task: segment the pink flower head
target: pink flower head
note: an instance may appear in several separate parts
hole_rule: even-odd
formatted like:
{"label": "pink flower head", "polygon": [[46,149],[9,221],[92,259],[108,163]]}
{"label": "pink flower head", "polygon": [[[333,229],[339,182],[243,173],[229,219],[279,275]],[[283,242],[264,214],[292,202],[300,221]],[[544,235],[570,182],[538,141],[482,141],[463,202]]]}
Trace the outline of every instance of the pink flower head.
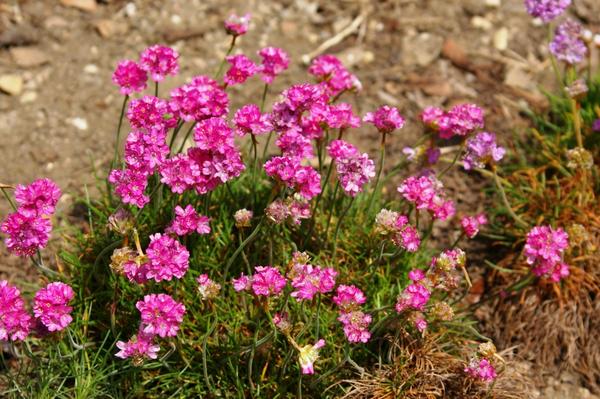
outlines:
{"label": "pink flower head", "polygon": [[323,268],[307,264],[294,266],[294,275],[290,284],[296,289],[290,295],[298,300],[312,300],[317,293],[326,293],[332,290],[335,285],[335,279],[338,273],[332,268]]}
{"label": "pink flower head", "polygon": [[464,268],[466,264],[466,256],[464,251],[459,248],[455,248],[455,249],[443,251],[438,257],[432,257],[430,268],[427,273],[428,279],[435,288],[448,291],[459,286],[461,275],[458,270],[458,268]]}
{"label": "pink flower head", "polygon": [[412,269],[408,274],[409,279],[414,282],[416,283],[419,282],[425,278],[425,273],[420,269]]}
{"label": "pink flower head", "polygon": [[441,108],[435,107],[427,107],[423,109],[420,115],[421,121],[426,125],[432,128],[437,129],[439,120],[445,113]]}
{"label": "pink flower head", "polygon": [[339,307],[341,311],[346,313],[357,309],[358,307],[366,302],[366,298],[364,294],[360,289],[353,285],[339,285],[336,290],[336,294],[333,298],[333,302]]}
{"label": "pink flower head", "polygon": [[480,129],[484,127],[484,119],[483,110],[479,107],[473,104],[460,104],[453,107],[450,111],[446,113],[438,119],[437,123],[439,130],[440,137],[444,139],[449,139],[454,136],[465,136],[477,129]]}
{"label": "pink flower head", "polygon": [[308,70],[309,73],[318,79],[326,89],[329,95],[333,96],[337,96],[345,91],[354,89],[359,90],[361,89],[361,85],[357,77],[349,72],[338,58],[333,55],[328,54],[317,57],[313,60]]}
{"label": "pink flower head", "polygon": [[6,234],[5,243],[9,251],[14,254],[20,256],[33,256],[37,250],[45,248],[48,242],[52,228],[51,221],[44,217],[37,216],[27,217],[17,212],[9,214],[0,227],[0,231]]}
{"label": "pink flower head", "polygon": [[341,140],[334,140],[327,149],[330,155],[336,161],[336,169],[339,181],[345,193],[353,197],[363,190],[364,185],[369,182],[371,178],[375,176],[375,169],[374,162],[370,159],[366,153],[360,154],[354,146]]}
{"label": "pink flower head", "polygon": [[312,141],[308,138],[304,136],[300,132],[295,129],[291,129],[280,134],[276,141],[276,145],[281,149],[283,156],[292,158],[303,159],[307,159],[314,158],[314,154],[313,150]]}
{"label": "pink flower head", "polygon": [[194,129],[194,140],[199,148],[203,150],[213,150],[220,151],[223,147],[234,146],[234,135],[232,130],[224,119],[220,118],[209,118],[197,123]]}
{"label": "pink flower head", "polygon": [[124,153],[124,158],[127,168],[137,171],[148,176],[152,174],[158,166],[164,162],[169,152],[169,148],[166,142],[166,130],[161,129],[152,129],[147,131],[143,130],[135,130],[129,133],[125,146]]}
{"label": "pink flower head", "polygon": [[424,311],[424,308],[431,295],[430,290],[422,284],[418,282],[414,282],[406,287],[397,300],[396,307],[396,311],[400,313],[407,309],[410,309],[420,311]]}
{"label": "pink flower head", "polygon": [[127,112],[127,117],[131,125],[134,129],[163,130],[175,127],[177,120],[171,112],[168,102],[162,99],[152,96],[147,95],[139,99],[133,99],[129,104]]}
{"label": "pink flower head", "polygon": [[35,295],[33,308],[34,314],[50,332],[56,331],[60,331],[67,327],[73,319],[70,314],[72,307],[67,305],[73,298],[75,294],[72,288],[67,284],[60,282],[54,282],[49,284],[44,288],[40,289]]}
{"label": "pink flower head", "polygon": [[128,342],[118,341],[116,346],[121,350],[114,355],[122,359],[132,358],[134,365],[142,365],[145,359],[157,359],[160,346],[153,343],[154,335],[144,333],[141,331],[135,336],[133,336]]}
{"label": "pink flower head", "polygon": [[381,133],[390,133],[395,130],[400,129],[404,126],[405,122],[404,118],[400,114],[397,108],[384,105],[374,112],[370,112],[365,115],[363,119],[364,122],[372,123]]}
{"label": "pink flower head", "polygon": [[29,333],[31,325],[31,317],[27,311],[23,300],[18,289],[10,284],[5,280],[0,280],[0,341],[21,341],[25,339]]}
{"label": "pink flower head", "polygon": [[124,274],[130,282],[134,282],[138,284],[143,284],[148,281],[147,274],[149,263],[146,256],[140,256],[130,260],[123,263],[123,272]]}
{"label": "pink flower head", "polygon": [[461,224],[464,234],[469,238],[474,238],[478,234],[480,227],[488,223],[487,217],[483,213],[475,216],[466,216],[461,219]]}
{"label": "pink flower head", "polygon": [[178,60],[179,55],[177,51],[169,47],[160,45],[157,44],[149,47],[140,54],[140,65],[143,70],[147,71],[155,82],[161,82],[168,75],[177,75],[178,71],[179,71]]}
{"label": "pink flower head", "polygon": [[499,161],[504,157],[505,149],[496,144],[496,137],[494,133],[482,132],[467,140],[466,145],[466,152],[463,158],[465,171],[474,168],[484,168],[486,164],[491,164]]}
{"label": "pink flower head", "polygon": [[336,105],[332,105],[328,106],[328,111],[326,115],[326,121],[327,125],[331,128],[345,129],[352,128],[356,128],[360,126],[361,122],[360,117],[359,117],[353,113],[351,104],[346,103],[340,103]]}
{"label": "pink flower head", "polygon": [[255,266],[255,274],[253,275],[251,284],[254,294],[258,296],[271,296],[280,294],[286,285],[286,279],[281,274],[277,268],[269,266]]}
{"label": "pink flower head", "polygon": [[217,297],[221,289],[221,285],[209,278],[207,274],[201,274],[196,280],[199,285],[198,290],[200,294],[202,300],[212,299]]}
{"label": "pink flower head", "polygon": [[200,166],[190,160],[187,154],[178,154],[175,156],[166,160],[160,166],[161,182],[169,186],[172,192],[180,194],[194,186],[197,177],[201,175]]}
{"label": "pink flower head", "polygon": [[209,223],[209,218],[205,216],[199,215],[191,205],[187,205],[185,209],[178,205],[175,207],[175,217],[170,226],[166,230],[167,233],[173,233],[179,236],[186,235],[195,232],[202,235],[205,234],[209,234],[211,230]]}
{"label": "pink flower head", "polygon": [[187,271],[189,266],[189,253],[187,249],[175,239],[168,235],[163,235],[159,233],[150,236],[150,243],[146,251],[149,262],[146,273],[146,278],[153,279],[158,282],[165,280],[170,281],[173,277],[178,278],[182,278]]}
{"label": "pink flower head", "polygon": [[416,327],[418,331],[422,333],[427,329],[428,324],[426,319],[421,315],[417,315],[414,319],[415,329]]}
{"label": "pink flower head", "polygon": [[372,320],[372,316],[361,311],[351,311],[353,312],[343,313],[337,318],[343,325],[345,335],[350,343],[356,343],[360,342],[365,343],[369,341],[371,334],[368,327]]}
{"label": "pink flower head", "polygon": [[108,180],[111,184],[115,186],[115,194],[120,197],[123,203],[137,206],[139,208],[143,208],[150,200],[148,196],[144,194],[147,184],[148,174],[145,170],[125,169],[115,169],[110,172]]}
{"label": "pink flower head", "polygon": [[319,350],[325,345],[325,341],[323,339],[319,339],[314,345],[306,345],[300,349],[299,357],[299,361],[301,368],[303,374],[314,374],[314,363],[318,358],[319,354]]}
{"label": "pink flower head", "polygon": [[301,224],[301,219],[305,219],[310,218],[311,214],[310,206],[306,200],[301,197],[297,198],[297,193],[294,197],[283,199],[277,199],[268,205],[265,211],[265,213],[269,220],[276,224],[280,224],[289,219],[293,222],[292,223],[297,225]]}
{"label": "pink flower head", "polygon": [[265,83],[270,84],[272,83],[275,77],[288,68],[290,60],[288,54],[280,48],[272,47],[266,47],[257,52],[262,59],[262,63],[259,67],[258,71],[262,74],[262,79]]}
{"label": "pink flower head", "polygon": [[321,192],[321,176],[316,170],[309,166],[302,166],[299,159],[292,157],[275,157],[263,164],[267,175],[274,177],[287,185],[288,187],[293,188],[305,199],[310,200]]}
{"label": "pink flower head", "polygon": [[247,276],[242,273],[239,278],[235,279],[236,278],[232,279],[232,283],[235,291],[239,292],[242,291],[247,291],[251,289],[252,283],[252,279],[248,276]]}
{"label": "pink flower head", "polygon": [[145,296],[143,301],[137,301],[136,308],[141,312],[141,328],[144,333],[149,334],[158,335],[163,338],[176,336],[179,329],[179,325],[183,320],[183,316],[185,312],[185,306],[177,302],[170,296],[166,294],[150,294]]}
{"label": "pink flower head", "polygon": [[524,2],[528,13],[534,17],[540,18],[543,22],[547,23],[555,19],[559,16],[564,13],[565,9],[571,4],[571,0],[525,0]]}
{"label": "pink flower head", "polygon": [[171,99],[170,103],[171,111],[187,122],[192,121],[200,121],[212,117],[219,117],[225,115],[228,111],[229,100],[226,93],[215,80],[205,76],[197,76],[189,83],[183,86],[176,88],[171,91]]}
{"label": "pink flower head", "polygon": [[471,360],[468,366],[463,370],[472,377],[480,380],[486,382],[491,382],[496,379],[497,375],[494,367],[486,358],[478,360],[476,359]]}
{"label": "pink flower head", "polygon": [[120,87],[120,92],[124,95],[129,95],[135,92],[140,92],[146,89],[147,85],[147,74],[136,62],[129,60],[124,60],[119,62],[112,76],[112,81]]}
{"label": "pink flower head", "polygon": [[226,60],[231,66],[224,76],[224,80],[227,85],[233,85],[240,84],[244,83],[247,79],[257,73],[258,68],[254,62],[246,56],[242,54],[235,55],[226,57]]}
{"label": "pink flower head", "polygon": [[194,176],[194,187],[197,193],[204,194],[213,190],[220,185],[239,176],[245,167],[238,149],[233,146],[227,145],[221,147],[213,150],[203,150],[199,148],[192,148],[188,150],[188,155],[192,164],[192,168],[198,171],[198,174]]}
{"label": "pink flower head", "polygon": [[248,13],[243,16],[238,16],[235,14],[231,14],[228,18],[224,23],[225,28],[228,34],[235,36],[241,36],[247,32],[251,16]]}
{"label": "pink flower head", "polygon": [[533,264],[536,262],[545,262],[556,263],[561,261],[564,250],[568,248],[569,243],[568,238],[568,234],[561,228],[554,229],[549,226],[535,226],[527,235],[524,249],[524,253],[529,264]]}
{"label": "pink flower head", "polygon": [[578,64],[583,60],[586,55],[588,50],[586,44],[581,38],[581,25],[573,20],[567,20],[559,25],[556,29],[554,38],[549,45],[550,52],[558,59],[570,65]]}
{"label": "pink flower head", "polygon": [[55,207],[61,195],[59,187],[52,180],[45,178],[35,180],[29,185],[25,186],[20,184],[16,186],[14,194],[18,207],[18,212],[24,216],[29,217],[47,215],[52,215],[55,211]]}
{"label": "pink flower head", "polygon": [[455,211],[454,204],[451,200],[446,199],[442,184],[434,175],[428,175],[419,177],[413,176],[406,179],[397,189],[404,197],[407,200],[414,203],[418,209],[426,209],[431,212],[433,216],[441,220],[445,220],[454,215]]}
{"label": "pink flower head", "polygon": [[234,118],[234,123],[236,127],[235,133],[236,132],[238,136],[245,136],[246,134],[261,135],[270,132],[272,129],[268,114],[261,114],[260,109],[256,104],[248,104],[236,111]]}

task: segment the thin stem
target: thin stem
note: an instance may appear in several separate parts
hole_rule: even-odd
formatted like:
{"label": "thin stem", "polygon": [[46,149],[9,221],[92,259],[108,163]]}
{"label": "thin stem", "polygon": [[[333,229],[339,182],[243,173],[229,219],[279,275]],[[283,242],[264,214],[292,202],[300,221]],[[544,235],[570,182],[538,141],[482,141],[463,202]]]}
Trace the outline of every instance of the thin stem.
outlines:
{"label": "thin stem", "polygon": [[229,268],[243,249],[251,242],[258,233],[261,226],[264,221],[264,218],[262,218],[258,224],[251,234],[243,241],[230,258],[227,263],[224,270],[223,276],[223,280],[226,281]]}
{"label": "thin stem", "polygon": [[266,101],[266,97],[268,92],[269,84],[267,83],[265,83],[261,99],[261,103],[260,108],[261,113],[263,112],[265,103]]}
{"label": "thin stem", "polygon": [[385,157],[385,144],[386,134],[387,133],[383,132],[380,147],[380,159],[379,166],[376,177],[374,185],[373,193],[371,195],[367,209],[367,215],[369,214],[375,197],[377,194],[379,187],[379,183],[381,174],[384,167]]}
{"label": "thin stem", "polygon": [[169,146],[170,151],[172,151],[175,140],[178,134],[185,122],[183,120],[179,120],[173,132],[173,134],[170,141]]}
{"label": "thin stem", "polygon": [[234,35],[230,44],[230,46],[225,56],[222,60],[215,75],[215,80],[219,79],[223,70],[226,60],[226,58],[230,55],[234,48],[237,37],[238,36]]}
{"label": "thin stem", "polygon": [[186,133],[182,142],[177,152],[177,153],[181,153],[187,140],[188,139],[196,124],[196,122],[194,122],[190,127]]}
{"label": "thin stem", "polygon": [[122,125],[122,123],[125,112],[126,105],[128,101],[129,97],[129,95],[125,95],[122,105],[116,134],[116,140],[114,153],[113,160],[111,164],[111,171],[115,166],[118,161],[119,154],[120,138],[120,133]]}
{"label": "thin stem", "polygon": [[495,165],[492,165],[492,169],[493,173],[494,181],[499,192],[502,200],[510,216],[514,219],[516,223],[522,227],[526,227],[529,225],[525,222],[514,212],[509,203],[504,189],[498,177]]}
{"label": "thin stem", "polygon": [[330,211],[327,222],[325,232],[325,239],[327,239],[327,236],[331,221],[333,212],[334,210],[334,204],[339,188],[339,181],[337,181],[335,187],[332,198],[332,203],[330,207]]}
{"label": "thin stem", "polygon": [[12,199],[8,194],[6,191],[6,188],[2,187],[0,189],[5,197],[9,203],[14,212],[18,211],[16,205]]}
{"label": "thin stem", "polygon": [[332,259],[335,259],[337,246],[337,242],[338,236],[342,222],[344,218],[352,206],[355,198],[353,197],[352,197],[349,204],[348,205],[340,216],[337,223],[335,231],[333,244],[332,255]]}
{"label": "thin stem", "polygon": [[329,179],[331,175],[334,161],[332,160],[329,166],[325,179],[324,179],[321,191],[318,196],[313,207],[310,222],[310,226],[307,230],[307,232],[302,241],[302,245],[304,246],[304,244],[313,231],[316,221],[316,213],[320,202],[325,190],[328,185]]}
{"label": "thin stem", "polygon": [[157,82],[155,82],[155,86],[154,95],[156,97],[158,97],[159,87],[159,83]]}
{"label": "thin stem", "polygon": [[456,164],[463,150],[464,146],[464,142],[462,142],[460,147],[455,156],[451,164],[448,166],[442,172],[441,171],[437,177],[440,179]]}
{"label": "thin stem", "polygon": [[574,123],[574,127],[577,144],[579,148],[583,148],[583,141],[581,131],[581,118],[579,110],[579,106],[576,99],[570,99]]}

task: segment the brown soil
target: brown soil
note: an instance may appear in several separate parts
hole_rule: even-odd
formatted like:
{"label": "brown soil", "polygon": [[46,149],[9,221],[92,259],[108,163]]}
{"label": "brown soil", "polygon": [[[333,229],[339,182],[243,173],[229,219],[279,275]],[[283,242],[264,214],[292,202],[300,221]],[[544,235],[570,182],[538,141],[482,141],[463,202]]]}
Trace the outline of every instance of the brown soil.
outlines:
{"label": "brown soil", "polygon": [[[252,56],[261,46],[272,45],[284,48],[293,59],[292,66],[276,83],[271,96],[291,83],[310,80],[301,58],[342,30],[362,13],[365,17],[357,30],[326,51],[337,55],[358,75],[364,87],[359,104],[348,96],[361,114],[383,103],[399,107],[409,122],[404,130],[392,139],[388,149],[389,159],[399,159],[401,148],[414,142],[420,131],[416,118],[420,109],[428,105],[447,105],[467,101],[484,105],[487,111],[488,128],[497,132],[501,140],[507,140],[514,130],[526,124],[517,113],[526,98],[532,107],[542,107],[545,101],[536,89],[536,82],[551,82],[544,44],[545,30],[534,25],[526,14],[521,0],[364,0],[313,1],[303,0],[262,1],[248,0],[97,1],[74,1],[4,0],[0,5],[0,75],[17,74],[24,82],[22,90],[15,95],[0,94],[0,182],[12,184],[46,176],[56,180],[66,194],[61,201],[60,209],[65,213],[88,184],[93,196],[94,170],[104,177],[112,155],[121,96],[110,79],[117,60],[136,57],[149,44],[168,42],[180,52],[180,76],[168,80],[159,91],[164,94],[193,75],[214,73],[227,48],[228,40],[222,28],[222,20],[231,12],[252,12],[251,31],[240,40],[237,50]],[[456,172],[444,180],[458,198],[459,213],[483,210],[480,178]],[[3,246],[0,252],[0,278],[21,279],[31,275],[29,268],[20,260],[8,255]],[[261,93],[260,81],[254,79],[245,87],[231,89],[232,109],[248,101],[258,101]],[[349,138],[374,155],[378,142],[377,133],[366,128],[354,131]],[[62,4],[92,3],[94,10],[83,10]],[[578,1],[578,9],[583,14],[586,7],[599,7],[592,1]],[[8,212],[8,205],[1,201],[0,216]],[[23,47],[38,51],[22,53]]]}

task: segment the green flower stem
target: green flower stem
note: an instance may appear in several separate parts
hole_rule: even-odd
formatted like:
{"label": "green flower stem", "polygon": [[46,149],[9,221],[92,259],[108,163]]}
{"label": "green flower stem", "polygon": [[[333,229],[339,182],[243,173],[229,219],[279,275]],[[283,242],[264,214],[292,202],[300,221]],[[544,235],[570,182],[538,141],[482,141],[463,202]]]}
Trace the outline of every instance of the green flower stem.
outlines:
{"label": "green flower stem", "polygon": [[573,98],[570,100],[572,113],[573,115],[574,127],[577,144],[579,148],[583,148],[583,142],[581,130],[581,117],[578,103],[576,99]]}
{"label": "green flower stem", "polygon": [[225,56],[222,60],[215,75],[215,80],[219,79],[222,73],[226,60],[226,58],[230,55],[234,48],[237,37],[238,36],[234,35],[231,41],[230,46]]}
{"label": "green flower stem", "polygon": [[13,211],[17,212],[17,208],[16,205],[12,199],[8,194],[5,187],[1,187],[0,189],[5,197],[9,203]]}
{"label": "green flower stem", "polygon": [[495,165],[492,165],[492,170],[495,184],[500,194],[502,200],[509,214],[515,221],[520,227],[525,227],[529,225],[524,221],[515,213],[510,205],[508,200],[504,189],[497,174]]}
{"label": "green flower stem", "polygon": [[158,97],[159,89],[159,83],[157,82],[155,82],[154,92],[154,96],[157,97]]}
{"label": "green flower stem", "polygon": [[183,149],[185,144],[192,132],[196,124],[196,122],[194,122],[190,127],[186,133],[182,142],[177,152],[177,153],[181,153]]}
{"label": "green flower stem", "polygon": [[205,335],[203,339],[202,346],[202,358],[203,374],[205,382],[209,388],[209,392],[213,392],[214,390],[211,383],[208,375],[207,360],[207,354],[206,356],[207,348],[207,344],[208,338],[213,332],[217,325],[218,318],[214,312],[213,313],[214,321],[210,326]]}
{"label": "green flower stem", "polygon": [[251,234],[243,241],[230,258],[226,264],[223,275],[223,281],[226,281],[228,272],[230,267],[243,249],[255,238],[259,231],[265,219],[264,220],[264,216],[257,225]]}
{"label": "green flower stem", "polygon": [[180,118],[173,132],[169,145],[170,152],[172,151],[175,140],[184,123],[186,123],[182,120]]}
{"label": "green flower stem", "polygon": [[325,239],[327,239],[327,236],[330,225],[332,219],[332,215],[335,207],[335,200],[337,196],[337,193],[339,189],[339,181],[337,181],[334,190],[331,203],[330,210],[326,226],[325,233]]}
{"label": "green flower stem", "polygon": [[[313,232],[316,221],[316,215],[318,208],[320,202],[323,196],[325,190],[328,185],[329,180],[332,172],[333,166],[333,159],[329,166],[327,171],[326,176],[323,182],[321,191],[318,195],[312,210],[310,222],[310,226],[307,230],[307,232],[303,238],[302,243],[302,247]],[[331,218],[331,212],[328,221],[328,225],[329,227],[329,222]],[[336,186],[336,193],[337,191],[337,184]]]}
{"label": "green flower stem", "polygon": [[453,160],[450,164],[450,165],[445,168],[442,172],[441,171],[437,177],[439,179],[440,179],[456,164],[463,150],[465,144],[463,140]]}
{"label": "green flower stem", "polygon": [[374,199],[378,192],[379,188],[379,183],[381,174],[384,167],[385,157],[385,147],[386,133],[383,131],[380,146],[380,154],[379,165],[374,184],[374,188],[370,198],[366,213],[369,214],[373,204]]}
{"label": "green flower stem", "polygon": [[116,139],[114,153],[113,160],[111,164],[111,170],[114,169],[118,161],[119,154],[120,138],[120,134],[123,120],[127,103],[129,99],[129,95],[125,95],[122,105],[118,125],[116,135]]}
{"label": "green flower stem", "polygon": [[261,101],[260,109],[261,113],[263,112],[266,100],[267,94],[268,94],[269,84],[267,83],[265,83],[262,94]]}
{"label": "green flower stem", "polygon": [[338,219],[335,231],[333,244],[332,255],[332,260],[334,260],[336,255],[337,243],[339,232],[344,218],[352,206],[354,202],[355,197],[352,197],[349,204],[348,205]]}

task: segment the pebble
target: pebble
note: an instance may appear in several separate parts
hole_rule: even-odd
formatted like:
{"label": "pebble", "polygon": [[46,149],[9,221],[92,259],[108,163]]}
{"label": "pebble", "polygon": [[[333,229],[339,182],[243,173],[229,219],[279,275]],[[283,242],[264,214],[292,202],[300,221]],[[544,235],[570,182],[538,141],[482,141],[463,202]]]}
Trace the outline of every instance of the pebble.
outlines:
{"label": "pebble", "polygon": [[495,48],[501,51],[505,51],[508,47],[509,37],[509,32],[507,28],[506,27],[502,27],[496,31],[493,37],[493,43]]}
{"label": "pebble", "polygon": [[18,95],[22,92],[23,88],[23,79],[21,76],[13,74],[6,74],[4,75],[0,75],[0,90],[10,95],[14,96]]}
{"label": "pebble", "polygon": [[86,119],[84,118],[79,117],[75,117],[68,120],[69,123],[79,130],[84,131],[88,130],[88,123]]}
{"label": "pebble", "polygon": [[25,104],[34,102],[37,98],[38,96],[37,92],[33,91],[25,91],[21,96],[19,101],[21,102],[19,103]]}
{"label": "pebble", "polygon": [[83,71],[88,74],[97,74],[99,71],[99,67],[94,64],[88,64],[84,67]]}
{"label": "pebble", "polygon": [[61,4],[65,6],[79,9],[83,11],[90,12],[95,12],[97,8],[97,4],[95,0],[61,0]]}
{"label": "pebble", "polygon": [[424,32],[414,37],[405,37],[403,41],[403,52],[402,57],[405,65],[411,65],[415,63],[422,67],[426,66],[438,58],[441,52],[443,43],[443,37]]}
{"label": "pebble", "polygon": [[9,50],[12,57],[15,62],[19,67],[26,68],[38,66],[50,62],[50,58],[48,54],[36,47],[30,46],[25,47],[14,47]]}
{"label": "pebble", "polygon": [[497,8],[501,7],[502,0],[485,0],[485,2],[486,6],[490,7]]}
{"label": "pebble", "polygon": [[137,11],[137,9],[136,5],[132,2],[128,3],[127,3],[124,8],[124,12],[127,17],[132,18],[136,15]]}
{"label": "pebble", "polygon": [[493,26],[492,22],[485,18],[480,16],[474,16],[471,20],[471,24],[476,28],[478,28],[484,30],[490,30]]}

